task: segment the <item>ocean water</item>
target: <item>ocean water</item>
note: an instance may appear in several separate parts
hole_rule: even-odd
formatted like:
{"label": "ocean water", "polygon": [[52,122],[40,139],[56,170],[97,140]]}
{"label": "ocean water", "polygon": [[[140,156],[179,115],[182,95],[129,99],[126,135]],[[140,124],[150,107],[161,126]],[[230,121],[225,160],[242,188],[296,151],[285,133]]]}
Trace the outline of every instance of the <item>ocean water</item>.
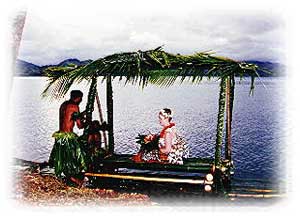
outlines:
{"label": "ocean water", "polygon": [[[192,157],[213,157],[216,138],[216,129],[218,106],[219,83],[215,79],[209,80],[205,79],[200,85],[182,84],[176,84],[167,88],[163,88],[152,85],[142,89],[136,85],[124,85],[124,81],[113,81],[115,152],[120,153],[136,153],[139,147],[135,142],[135,137],[140,133],[155,133],[160,131],[157,114],[160,109],[166,107],[174,109],[174,121],[180,134],[184,136],[188,143]],[[274,181],[284,175],[285,153],[285,136],[286,132],[285,115],[285,78],[257,78],[253,96],[249,96],[250,79],[236,79],[236,85],[232,126],[233,157],[235,169],[234,177],[244,179],[260,179]],[[11,104],[12,108],[11,115],[13,126],[15,130],[13,156],[22,159],[41,162],[48,159],[54,140],[51,136],[53,132],[58,131],[58,111],[60,104],[69,97],[60,100],[51,101],[41,98],[41,93],[46,85],[46,78],[38,77],[15,77],[11,95]],[[86,98],[89,89],[87,84],[74,85],[71,89],[81,89],[85,96],[80,106],[81,110],[85,110]],[[106,88],[105,84],[98,83],[98,87],[104,115],[106,119],[105,92]],[[94,120],[99,118],[98,110],[96,106],[93,114]],[[75,129],[79,135],[82,131]]]}

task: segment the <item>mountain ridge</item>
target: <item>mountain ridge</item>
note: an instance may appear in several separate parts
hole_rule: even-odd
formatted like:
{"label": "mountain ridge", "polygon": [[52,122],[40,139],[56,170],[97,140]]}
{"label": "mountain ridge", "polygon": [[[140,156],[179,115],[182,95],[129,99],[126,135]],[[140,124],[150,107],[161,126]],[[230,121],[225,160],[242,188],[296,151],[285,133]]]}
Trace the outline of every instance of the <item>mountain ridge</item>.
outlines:
{"label": "mountain ridge", "polygon": [[[53,64],[41,66],[19,59],[17,59],[16,64],[15,72],[15,76],[43,76],[43,70],[49,67],[55,67],[80,66],[85,65],[93,61],[93,60],[89,59],[81,61],[79,59],[75,58],[70,58],[64,60],[57,64]],[[251,63],[257,65],[263,69],[267,70],[268,71],[266,72],[260,70],[259,69],[258,74],[262,77],[279,76],[283,76],[287,74],[285,73],[286,67],[282,64],[277,62],[263,61],[251,60],[247,60],[243,62]],[[267,72],[271,72],[273,74],[267,73]]]}
{"label": "mountain ridge", "polygon": [[61,62],[57,64],[53,64],[41,66],[19,59],[16,60],[15,71],[15,76],[43,76],[43,70],[49,67],[59,67],[76,66],[80,66],[85,65],[93,61],[91,59],[80,61],[79,59],[75,58],[68,58],[70,59],[66,59]]}

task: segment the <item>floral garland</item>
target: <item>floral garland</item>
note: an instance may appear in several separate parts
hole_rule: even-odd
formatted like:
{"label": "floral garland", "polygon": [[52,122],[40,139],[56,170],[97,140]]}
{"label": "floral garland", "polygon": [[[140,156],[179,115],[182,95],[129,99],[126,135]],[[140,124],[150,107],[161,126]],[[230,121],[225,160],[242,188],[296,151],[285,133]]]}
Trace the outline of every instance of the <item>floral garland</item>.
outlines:
{"label": "floral garland", "polygon": [[160,138],[163,138],[167,129],[172,127],[175,126],[175,125],[176,124],[171,122],[168,126],[164,127],[160,133]]}

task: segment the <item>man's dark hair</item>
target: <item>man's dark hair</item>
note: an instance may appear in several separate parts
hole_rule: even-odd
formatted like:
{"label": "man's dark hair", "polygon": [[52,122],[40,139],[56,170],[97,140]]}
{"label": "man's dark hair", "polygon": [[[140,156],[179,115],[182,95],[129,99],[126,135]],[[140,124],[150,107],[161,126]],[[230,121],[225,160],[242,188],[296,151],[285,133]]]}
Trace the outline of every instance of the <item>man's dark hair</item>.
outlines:
{"label": "man's dark hair", "polygon": [[79,90],[72,90],[70,95],[71,99],[79,98],[80,96],[82,98],[83,97],[83,93]]}

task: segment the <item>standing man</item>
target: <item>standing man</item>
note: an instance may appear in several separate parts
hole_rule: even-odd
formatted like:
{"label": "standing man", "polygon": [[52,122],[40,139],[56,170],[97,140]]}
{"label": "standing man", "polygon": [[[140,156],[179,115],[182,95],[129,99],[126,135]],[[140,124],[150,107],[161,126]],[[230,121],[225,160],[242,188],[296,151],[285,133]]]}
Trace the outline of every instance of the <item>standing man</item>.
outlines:
{"label": "standing man", "polygon": [[74,182],[78,185],[82,185],[82,178],[81,174],[82,170],[86,170],[86,166],[84,158],[84,153],[80,146],[79,137],[73,131],[75,123],[79,129],[84,128],[84,121],[81,116],[82,114],[79,109],[79,105],[82,101],[83,93],[79,90],[73,90],[70,95],[70,99],[61,104],[59,111],[59,130],[52,135],[55,139],[55,143],[50,155],[49,162],[50,166],[54,166],[56,176],[62,176],[63,173],[66,177],[68,181]]}
{"label": "standing man", "polygon": [[72,132],[73,134],[73,129],[76,121],[76,123],[78,128],[80,129],[84,128],[84,125],[79,116],[80,116],[79,104],[80,104],[82,100],[83,94],[80,90],[72,90],[70,96],[70,100],[65,101],[60,107],[59,112],[59,131],[62,132]]}

